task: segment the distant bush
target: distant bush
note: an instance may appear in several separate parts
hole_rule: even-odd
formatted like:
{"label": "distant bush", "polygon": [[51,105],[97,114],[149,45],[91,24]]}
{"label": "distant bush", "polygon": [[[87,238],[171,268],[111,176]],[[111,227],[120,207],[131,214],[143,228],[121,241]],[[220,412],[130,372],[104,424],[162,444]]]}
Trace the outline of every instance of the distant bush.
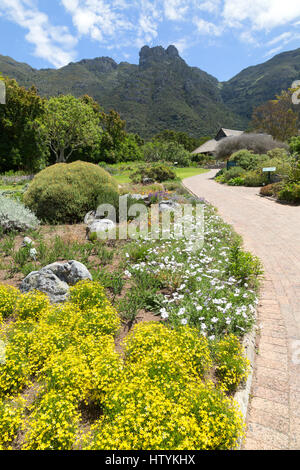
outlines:
{"label": "distant bush", "polygon": [[30,209],[34,211],[39,218],[50,223],[74,223],[82,221],[86,213],[91,210],[95,210],[100,203],[106,203],[107,200],[111,200],[112,193],[118,193],[118,184],[107,172],[98,166],[90,163],[77,161],[69,164],[62,163],[51,166],[42,171],[35,176],[24,196],[24,202]]}
{"label": "distant bush", "polygon": [[14,231],[15,230],[19,231],[36,228],[39,224],[39,221],[35,215],[21,203],[15,200],[0,195],[0,226],[4,232]]}
{"label": "distant bush", "polygon": [[164,164],[158,164],[154,166],[144,167],[139,169],[138,171],[131,175],[131,178],[134,183],[141,183],[147,178],[156,182],[160,183],[164,181],[172,180],[176,179],[176,174],[171,168]]}
{"label": "distant bush", "polygon": [[149,142],[142,147],[142,149],[144,156],[144,160],[147,162],[154,162],[163,161],[172,163],[176,163],[180,167],[185,167],[190,166],[191,162],[191,156],[190,152],[186,150],[183,146],[175,142],[165,142],[155,141],[153,142]]}
{"label": "distant bush", "polygon": [[258,134],[251,133],[247,134],[243,134],[239,136],[222,139],[219,143],[215,152],[216,159],[225,159],[229,158],[232,154],[240,150],[245,149],[250,150],[257,154],[264,154],[273,149],[277,148],[281,148],[288,149],[287,145],[281,142],[274,140],[271,136],[263,134]]}

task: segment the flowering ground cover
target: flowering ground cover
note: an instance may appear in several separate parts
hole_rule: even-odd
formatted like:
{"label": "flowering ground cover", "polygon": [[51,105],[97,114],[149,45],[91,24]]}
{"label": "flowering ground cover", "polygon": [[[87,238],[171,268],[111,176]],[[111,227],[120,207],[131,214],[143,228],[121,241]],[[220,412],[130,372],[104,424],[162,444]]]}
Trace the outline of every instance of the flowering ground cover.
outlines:
{"label": "flowering ground cover", "polygon": [[[261,269],[259,261],[241,248],[241,241],[208,204],[202,202],[205,208],[204,246],[195,250],[194,239],[181,239],[86,242],[82,232],[82,240],[71,243],[53,232],[52,237],[43,233],[43,228],[31,233],[36,243],[37,259],[33,262],[21,246],[15,251],[16,236],[4,237],[0,243],[2,269],[9,266],[10,278],[0,288],[0,337],[2,348],[0,352],[0,449],[124,449],[128,450],[235,449],[243,435],[243,421],[233,394],[247,376],[249,365],[243,354],[241,343],[243,336],[254,324],[258,285]],[[14,276],[39,267],[52,258],[67,260],[71,253],[87,265],[93,274],[94,282],[81,282],[71,289],[70,301],[54,307],[43,294],[35,292],[23,295],[13,286]]]}

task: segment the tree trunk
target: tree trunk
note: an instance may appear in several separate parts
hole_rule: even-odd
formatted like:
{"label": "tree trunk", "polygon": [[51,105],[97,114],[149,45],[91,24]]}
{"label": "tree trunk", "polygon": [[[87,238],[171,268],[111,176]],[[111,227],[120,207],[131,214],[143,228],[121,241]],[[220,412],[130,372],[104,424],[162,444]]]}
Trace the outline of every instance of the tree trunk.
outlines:
{"label": "tree trunk", "polygon": [[59,155],[57,161],[57,163],[65,163],[66,161],[65,156],[64,152],[65,154],[65,149],[60,149]]}

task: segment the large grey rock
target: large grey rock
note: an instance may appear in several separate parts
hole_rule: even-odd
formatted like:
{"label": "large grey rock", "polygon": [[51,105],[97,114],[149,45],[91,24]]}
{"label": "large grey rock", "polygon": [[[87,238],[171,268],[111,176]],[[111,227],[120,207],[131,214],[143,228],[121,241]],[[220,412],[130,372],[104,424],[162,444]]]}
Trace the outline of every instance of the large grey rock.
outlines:
{"label": "large grey rock", "polygon": [[81,263],[77,261],[72,260],[65,263],[60,263],[56,262],[49,265],[41,269],[40,272],[42,272],[45,270],[49,270],[53,272],[59,279],[65,282],[70,285],[74,285],[81,280],[87,279],[92,280],[92,276],[85,266]]}
{"label": "large grey rock", "polygon": [[34,290],[38,290],[47,294],[53,303],[63,302],[67,299],[70,285],[74,285],[81,280],[87,279],[92,280],[91,274],[83,264],[77,261],[72,260],[65,263],[53,263],[43,268],[39,271],[31,272],[22,282],[20,288],[21,292],[25,293]]}
{"label": "large grey rock", "polygon": [[21,284],[20,289],[22,293],[26,293],[33,290],[37,290],[42,292],[48,295],[52,303],[57,303],[65,301],[67,298],[69,290],[69,286],[66,282],[62,281],[50,270],[42,269],[44,270],[32,272],[23,280]]}
{"label": "large grey rock", "polygon": [[161,212],[166,211],[174,211],[179,210],[181,206],[176,202],[172,200],[164,200],[159,203],[159,209]]}

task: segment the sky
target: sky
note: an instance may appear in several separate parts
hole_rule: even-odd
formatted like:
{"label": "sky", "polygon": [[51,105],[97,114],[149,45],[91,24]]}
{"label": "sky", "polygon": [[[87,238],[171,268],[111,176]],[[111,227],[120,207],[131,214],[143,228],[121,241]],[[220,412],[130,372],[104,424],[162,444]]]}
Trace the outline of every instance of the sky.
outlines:
{"label": "sky", "polygon": [[27,63],[35,68],[58,68],[81,59],[108,56],[119,62],[138,63],[140,48],[145,45],[152,47],[159,45],[166,47],[171,44],[176,46],[184,60],[191,66],[196,66],[222,80],[226,80],[232,77],[248,66],[264,62],[278,53],[300,47],[300,0],[122,0],[0,0],[0,54],[10,56],[18,61]]}

